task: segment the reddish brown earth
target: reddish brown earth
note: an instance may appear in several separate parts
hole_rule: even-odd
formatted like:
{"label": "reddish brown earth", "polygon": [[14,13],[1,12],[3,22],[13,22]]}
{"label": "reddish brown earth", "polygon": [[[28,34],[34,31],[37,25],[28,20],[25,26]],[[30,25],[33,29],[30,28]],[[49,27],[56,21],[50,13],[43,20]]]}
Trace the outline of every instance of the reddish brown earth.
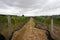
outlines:
{"label": "reddish brown earth", "polygon": [[26,23],[23,28],[17,31],[13,34],[12,40],[48,40],[44,30],[35,28],[35,24],[36,25],[33,18],[30,18],[29,22]]}

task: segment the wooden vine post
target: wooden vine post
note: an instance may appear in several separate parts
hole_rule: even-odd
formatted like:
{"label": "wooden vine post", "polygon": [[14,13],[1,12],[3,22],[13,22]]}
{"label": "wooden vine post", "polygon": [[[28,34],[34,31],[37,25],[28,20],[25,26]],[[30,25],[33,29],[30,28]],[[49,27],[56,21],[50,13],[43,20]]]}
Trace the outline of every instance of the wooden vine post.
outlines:
{"label": "wooden vine post", "polygon": [[9,36],[11,35],[11,16],[8,15],[7,17],[8,21],[8,24]]}
{"label": "wooden vine post", "polygon": [[50,32],[53,33],[53,16],[51,16],[51,21]]}

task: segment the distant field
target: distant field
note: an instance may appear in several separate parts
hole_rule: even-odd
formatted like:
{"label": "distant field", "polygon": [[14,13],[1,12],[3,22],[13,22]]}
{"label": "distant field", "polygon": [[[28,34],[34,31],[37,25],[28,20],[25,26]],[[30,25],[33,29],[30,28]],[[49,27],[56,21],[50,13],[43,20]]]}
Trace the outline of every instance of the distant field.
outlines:
{"label": "distant field", "polygon": [[[15,16],[11,16],[11,32],[13,32],[22,28],[25,23],[28,22],[28,21],[30,17],[26,17],[22,16],[21,17]],[[0,16],[0,33],[4,35],[6,38],[8,40],[9,36],[10,38],[9,34],[9,30],[8,27],[9,29],[8,24],[7,16],[1,15]],[[34,17],[38,22],[37,22],[38,24],[39,25],[38,21],[39,23],[40,21],[40,25],[45,26],[48,30],[50,26],[50,20],[51,22],[50,17],[46,17],[48,16],[44,17],[40,16],[42,17]],[[59,32],[60,34],[60,29],[59,31],[60,25],[60,18],[55,18],[54,16],[53,20],[54,18],[54,31],[55,35],[56,35],[60,35]],[[58,29],[58,30],[57,31],[57,29]],[[57,39],[57,38],[56,37],[56,39]],[[59,37],[60,37],[60,36],[59,36]]]}
{"label": "distant field", "polygon": [[[60,26],[60,18],[54,17],[53,20],[54,25],[52,26],[54,26],[53,37],[55,40],[60,40],[60,28],[59,30]],[[49,29],[51,22],[51,21],[50,17],[35,17],[36,20],[40,21],[41,25],[46,25],[44,26],[48,28],[46,29]]]}
{"label": "distant field", "polygon": [[[21,16],[23,17],[11,16],[11,32],[13,32],[20,29],[21,27],[22,29],[22,26],[26,23],[29,18],[30,17],[25,17]],[[8,25],[7,16],[1,15],[0,16],[0,33],[4,35],[6,38],[8,40],[9,36],[9,29]]]}

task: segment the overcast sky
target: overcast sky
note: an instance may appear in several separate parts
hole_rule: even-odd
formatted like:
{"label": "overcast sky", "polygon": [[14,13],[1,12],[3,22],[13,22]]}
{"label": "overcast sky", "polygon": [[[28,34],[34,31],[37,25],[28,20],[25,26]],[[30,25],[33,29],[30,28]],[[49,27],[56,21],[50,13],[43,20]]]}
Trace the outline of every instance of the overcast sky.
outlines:
{"label": "overcast sky", "polygon": [[0,14],[13,15],[22,15],[23,14],[27,16],[34,16],[47,15],[59,15],[60,13],[60,0],[0,0]]}

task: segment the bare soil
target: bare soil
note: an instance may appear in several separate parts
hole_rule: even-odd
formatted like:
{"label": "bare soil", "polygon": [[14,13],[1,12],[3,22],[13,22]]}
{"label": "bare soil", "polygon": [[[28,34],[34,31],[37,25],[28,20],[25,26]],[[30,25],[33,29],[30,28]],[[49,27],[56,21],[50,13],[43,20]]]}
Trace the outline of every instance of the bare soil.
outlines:
{"label": "bare soil", "polygon": [[35,27],[36,24],[35,23],[33,18],[29,18],[31,19],[23,26],[24,27],[14,33],[12,39],[13,40],[48,40],[44,30],[36,28]]}

